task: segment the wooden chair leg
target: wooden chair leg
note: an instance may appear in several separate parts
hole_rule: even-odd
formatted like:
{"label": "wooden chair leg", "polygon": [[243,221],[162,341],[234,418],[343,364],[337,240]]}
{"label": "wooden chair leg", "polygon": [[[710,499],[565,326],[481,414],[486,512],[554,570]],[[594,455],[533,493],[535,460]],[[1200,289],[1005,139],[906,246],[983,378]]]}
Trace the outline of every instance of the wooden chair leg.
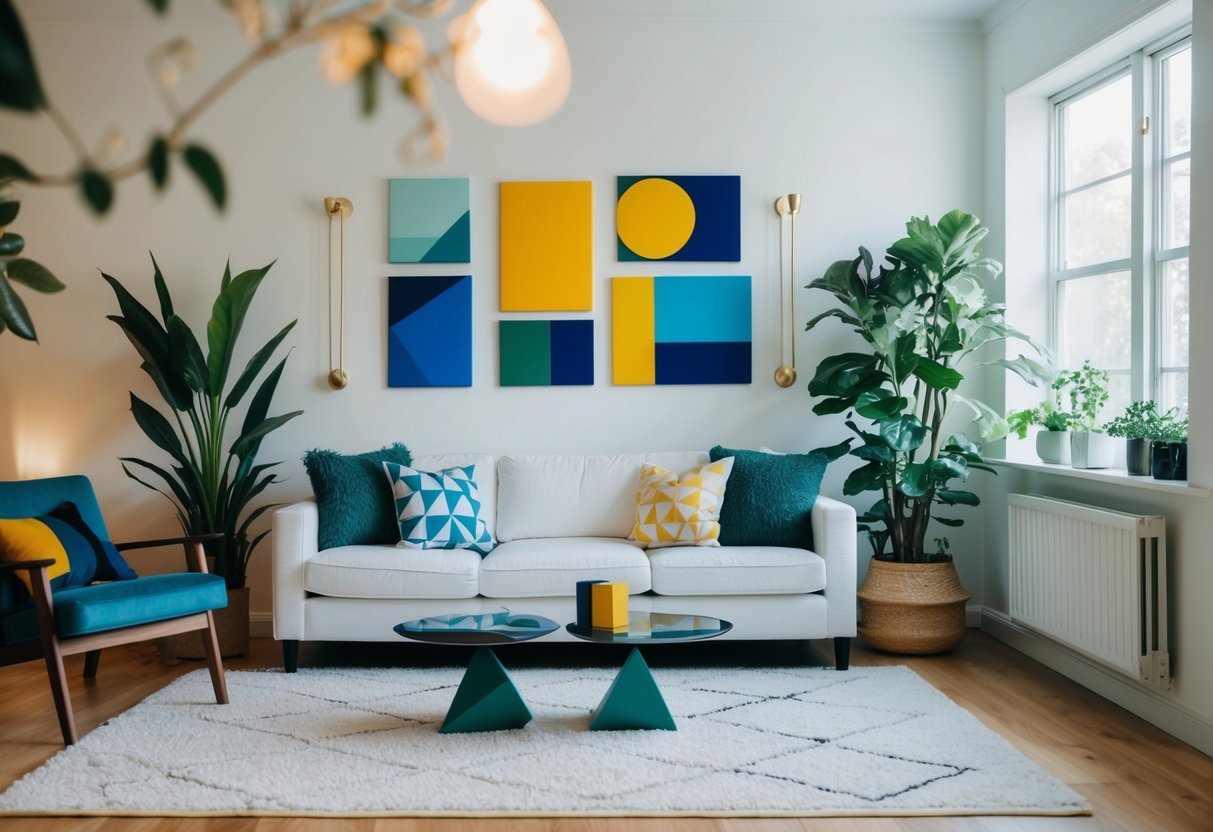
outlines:
{"label": "wooden chair leg", "polygon": [[65,745],[74,744],[79,740],[71,704],[67,678],[63,664],[63,660],[55,627],[49,582],[45,568],[31,574],[33,593],[39,624],[40,636],[52,694]]}
{"label": "wooden chair leg", "polygon": [[101,651],[99,649],[86,652],[85,656],[84,673],[84,678],[89,679],[96,678]]}
{"label": "wooden chair leg", "polygon": [[216,699],[218,704],[228,704],[229,700],[224,671],[214,623],[213,611],[208,610],[205,614],[207,619],[207,628],[202,633],[207,662]]}

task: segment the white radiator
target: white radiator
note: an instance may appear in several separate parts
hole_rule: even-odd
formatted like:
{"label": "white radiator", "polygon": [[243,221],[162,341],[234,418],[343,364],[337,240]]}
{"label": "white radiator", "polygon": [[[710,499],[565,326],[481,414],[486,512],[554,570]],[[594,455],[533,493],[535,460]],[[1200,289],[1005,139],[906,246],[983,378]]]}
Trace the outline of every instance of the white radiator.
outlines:
{"label": "white radiator", "polygon": [[1133,678],[1161,688],[1171,687],[1167,632],[1167,576],[1165,520],[1162,516],[1140,516],[1038,496],[1011,494],[1009,502],[1010,613],[1013,620],[1069,646]]}

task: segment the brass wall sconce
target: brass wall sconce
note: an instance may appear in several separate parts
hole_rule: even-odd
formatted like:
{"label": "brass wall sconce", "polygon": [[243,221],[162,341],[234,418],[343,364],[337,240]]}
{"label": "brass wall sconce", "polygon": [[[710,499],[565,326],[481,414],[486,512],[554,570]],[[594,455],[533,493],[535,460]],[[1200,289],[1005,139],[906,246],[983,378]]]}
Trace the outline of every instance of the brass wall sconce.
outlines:
{"label": "brass wall sconce", "polygon": [[[781,388],[788,388],[797,380],[796,354],[795,271],[795,221],[801,205],[801,196],[798,192],[779,196],[774,203],[775,212],[780,219],[780,364],[774,372],[774,379]],[[784,240],[784,217],[790,217],[790,249],[788,279],[784,279],[783,258]],[[784,359],[790,355],[790,363],[785,363]],[[788,285],[785,295],[785,281]]]}
{"label": "brass wall sconce", "polygon": [[[339,391],[347,386],[349,378],[344,366],[344,228],[346,219],[352,216],[353,208],[352,202],[344,197],[324,197],[324,207],[329,219],[328,259],[329,335],[329,364],[330,370],[327,380],[330,387]],[[335,365],[333,359],[333,343],[334,339],[333,322],[333,275],[332,226],[335,221],[339,226],[338,282],[337,349],[337,360]]]}

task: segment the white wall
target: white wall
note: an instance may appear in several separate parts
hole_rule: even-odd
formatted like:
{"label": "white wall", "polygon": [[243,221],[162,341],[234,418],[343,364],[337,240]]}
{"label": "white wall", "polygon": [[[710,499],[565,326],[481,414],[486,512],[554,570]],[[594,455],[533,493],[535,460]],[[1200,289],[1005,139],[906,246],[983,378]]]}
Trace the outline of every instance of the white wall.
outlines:
{"label": "white wall", "polygon": [[[28,256],[41,260],[70,285],[59,297],[25,294],[41,334],[40,346],[0,337],[0,478],[79,472],[92,476],[115,539],[167,534],[174,526],[166,502],[123,477],[117,456],[156,456],[127,413],[127,389],[154,396],[118,327],[103,319],[117,307],[97,268],[118,276],[146,302],[153,303],[148,249],[155,251],[187,320],[201,327],[228,254],[240,270],[277,259],[245,329],[250,348],[292,318],[300,319],[274,410],[306,412],[264,444],[263,460],[283,459],[286,481],[269,496],[283,502],[311,493],[299,457],[311,446],[358,452],[400,439],[419,451],[463,450],[580,452],[768,445],[795,451],[833,443],[847,434],[839,418],[816,419],[803,383],[783,391],[770,378],[778,359],[778,225],[771,203],[781,193],[801,191],[798,287],[862,243],[879,252],[899,235],[909,215],[981,208],[982,198],[982,36],[974,25],[885,19],[849,20],[833,4],[769,3],[753,18],[750,2],[723,0],[673,6],[555,0],[549,5],[564,31],[574,63],[574,89],[564,109],[545,125],[518,132],[483,124],[465,112],[445,82],[437,85],[454,137],[447,160],[423,171],[402,164],[396,145],[412,123],[411,113],[385,88],[382,111],[370,121],[358,119],[355,90],[329,87],[318,75],[315,49],[278,59],[238,86],[199,122],[196,137],[223,157],[231,195],[228,213],[217,216],[183,168],[174,169],[170,189],[157,197],[144,179],[121,184],[112,216],[96,221],[70,191],[20,188],[23,210],[16,231],[28,237]],[[751,386],[613,387],[609,380],[609,278],[638,270],[614,261],[613,176],[627,173],[739,173],[742,177],[742,263],[651,266],[659,274],[738,273],[754,275],[754,382]],[[496,384],[497,182],[503,179],[593,179],[597,385],[588,389],[501,389]],[[386,389],[386,277],[391,274],[462,273],[466,267],[391,267],[385,262],[386,178],[412,175],[471,176],[474,292],[474,387],[454,390]],[[111,126],[122,126],[136,146],[167,122],[144,71],[144,58],[155,45],[182,31],[198,46],[204,64],[184,89],[186,99],[240,56],[245,46],[228,18],[187,5],[160,22],[138,2],[94,6],[81,0],[19,1],[49,93],[91,143]],[[348,390],[327,390],[325,195],[347,195],[356,207],[347,231]],[[72,161],[47,121],[0,113],[4,149],[38,170],[64,170]],[[848,343],[841,326],[800,335],[801,378],[806,382],[817,358]],[[966,584],[980,587],[977,531],[951,535]],[[252,570],[253,610],[269,610],[268,549],[262,549]],[[821,309],[825,294],[799,291],[800,320]],[[828,475],[824,492],[837,496],[849,464],[839,462]]]}
{"label": "white wall", "polygon": [[[987,252],[1006,261],[1008,317],[1028,330],[1041,334],[1045,256],[1041,218],[1044,204],[1029,204],[1045,192],[1046,172],[1031,165],[1044,158],[1038,149],[1046,143],[1043,97],[1067,85],[1051,89],[1024,86],[1049,72],[1058,80],[1070,72],[1086,72],[1081,63],[1100,58],[1093,51],[1078,61],[1069,60],[1135,24],[1169,26],[1165,19],[1185,9],[1154,0],[1072,0],[1063,4],[1042,0],[1020,3],[987,34],[986,70],[987,192],[986,214],[994,228]],[[1092,675],[1085,682],[1207,751],[1213,746],[1213,668],[1208,647],[1213,635],[1213,605],[1208,604],[1208,591],[1213,585],[1213,563],[1208,556],[1208,541],[1213,538],[1213,520],[1207,496],[1182,496],[1007,469],[989,486],[985,508],[986,556],[981,597],[989,611],[1007,612],[1008,572],[1005,494],[1036,493],[1128,511],[1161,514],[1167,517],[1172,589],[1171,605],[1174,690],[1158,697],[1146,696]],[[1213,287],[1201,278],[1213,264],[1209,233],[1213,228],[1213,90],[1213,2],[1198,0],[1192,4],[1194,49],[1192,227],[1190,299],[1194,324],[1213,317]],[[1208,326],[1192,326],[1190,389],[1191,409],[1189,481],[1207,488],[1213,481],[1213,374],[1209,373],[1208,356],[1213,354],[1213,337]],[[986,378],[988,400],[995,401],[1002,391],[1001,378]],[[1139,42],[1126,46],[1120,56],[1145,44]]]}

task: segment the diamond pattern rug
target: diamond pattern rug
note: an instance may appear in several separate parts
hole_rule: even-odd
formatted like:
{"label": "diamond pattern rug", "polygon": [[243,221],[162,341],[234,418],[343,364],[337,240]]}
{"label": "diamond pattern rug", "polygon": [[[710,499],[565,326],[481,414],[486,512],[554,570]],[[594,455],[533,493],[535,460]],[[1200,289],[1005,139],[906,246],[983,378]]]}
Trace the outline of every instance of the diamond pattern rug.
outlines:
{"label": "diamond pattern rug", "polygon": [[678,731],[586,731],[590,712],[610,685],[614,669],[519,669],[511,673],[536,718],[522,730],[441,735],[437,732],[463,672],[460,668],[309,668],[292,675],[276,671],[227,672],[231,705],[215,705],[206,671],[194,671],[84,737],[0,794],[0,812],[9,814],[428,815],[682,815],[1077,814],[1089,811],[1083,800],[905,667],[872,667],[840,672],[824,668],[654,669],[678,727]]}

